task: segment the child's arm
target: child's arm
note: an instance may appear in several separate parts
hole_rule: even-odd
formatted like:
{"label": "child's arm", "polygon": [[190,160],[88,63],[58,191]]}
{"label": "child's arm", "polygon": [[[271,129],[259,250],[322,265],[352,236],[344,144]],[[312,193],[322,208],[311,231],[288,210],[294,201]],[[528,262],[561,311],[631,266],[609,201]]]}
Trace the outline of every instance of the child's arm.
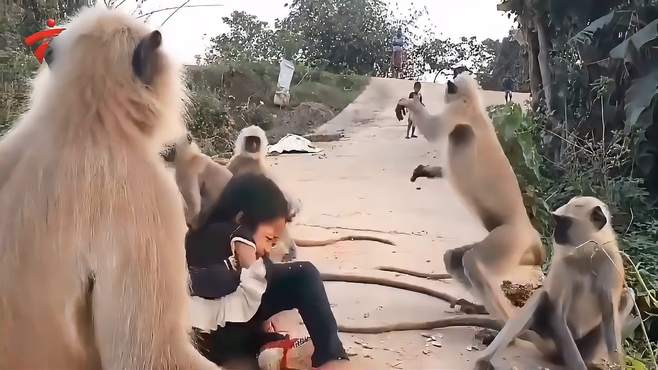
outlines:
{"label": "child's arm", "polygon": [[248,268],[257,260],[256,251],[255,245],[253,246],[237,240],[234,244],[234,253],[239,263],[240,267],[244,268]]}

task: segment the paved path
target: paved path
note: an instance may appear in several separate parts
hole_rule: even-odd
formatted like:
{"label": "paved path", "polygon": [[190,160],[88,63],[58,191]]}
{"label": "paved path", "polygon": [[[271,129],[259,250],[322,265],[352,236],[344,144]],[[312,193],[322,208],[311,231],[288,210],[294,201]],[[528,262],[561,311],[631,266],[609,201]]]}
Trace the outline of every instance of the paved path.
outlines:
{"label": "paved path", "polygon": [[[338,142],[319,144],[325,151],[314,155],[293,154],[267,158],[273,173],[283,188],[302,199],[303,207],[293,226],[293,233],[299,238],[322,238],[357,232],[365,232],[394,240],[398,245],[393,247],[367,242],[346,242],[323,248],[301,248],[299,259],[312,261],[324,272],[345,272],[387,277],[423,285],[458,296],[471,297],[454,282],[427,281],[375,271],[374,266],[393,265],[428,272],[445,272],[442,257],[445,250],[483,239],[485,232],[477,220],[464,206],[445,180],[420,180],[414,184],[408,179],[417,164],[441,164],[445,156],[438,146],[427,143],[423,138],[404,140],[406,125],[396,121],[393,111],[396,101],[413,89],[410,81],[373,79],[362,95],[334,119],[319,129],[319,133],[345,132],[346,138]],[[429,345],[419,331],[377,335],[341,335],[357,369],[471,369],[478,352],[473,349],[475,328],[450,328],[431,331],[442,347]],[[375,325],[401,321],[431,320],[452,315],[452,311],[445,302],[417,294],[378,286],[337,283],[325,283],[338,321],[350,325]],[[509,349],[500,368],[538,369],[532,347]],[[443,101],[444,85],[423,84],[424,101],[432,112],[439,109]],[[504,94],[497,92],[483,92],[486,104],[504,103]],[[283,315],[281,322],[288,325],[299,324],[297,316]],[[365,343],[371,350],[355,342]]]}

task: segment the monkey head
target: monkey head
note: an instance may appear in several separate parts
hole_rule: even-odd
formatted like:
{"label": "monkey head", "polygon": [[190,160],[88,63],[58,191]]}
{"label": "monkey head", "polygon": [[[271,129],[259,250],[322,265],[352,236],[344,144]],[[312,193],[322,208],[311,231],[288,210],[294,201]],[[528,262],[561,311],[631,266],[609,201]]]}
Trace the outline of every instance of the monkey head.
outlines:
{"label": "monkey head", "polygon": [[185,131],[182,117],[185,93],[180,79],[178,66],[162,51],[162,34],[158,31],[149,29],[147,25],[116,9],[107,9],[102,1],[94,7],[85,9],[67,25],[66,30],[50,42],[45,58],[48,67],[43,66],[37,78],[37,86],[48,91],[37,91],[31,99],[33,106],[41,106],[45,111],[62,112],[73,115],[76,106],[85,106],[101,118],[99,123],[115,134],[130,137],[136,142],[152,144],[155,153],[167,142],[172,141]]}
{"label": "monkey head", "polygon": [[256,158],[264,158],[268,143],[265,133],[261,128],[255,125],[251,125],[241,130],[236,141],[236,145],[234,150],[236,155],[245,155]]}
{"label": "monkey head", "polygon": [[245,151],[249,153],[255,154],[259,152],[261,147],[261,142],[260,137],[256,136],[247,136],[245,139],[244,148],[245,146]]}
{"label": "monkey head", "polygon": [[589,241],[609,240],[610,233],[613,233],[611,223],[611,216],[607,206],[603,202],[596,198],[592,197],[574,197],[567,203],[553,212],[553,216],[555,223],[555,227],[553,236],[556,244],[561,246],[570,247],[577,247]]}

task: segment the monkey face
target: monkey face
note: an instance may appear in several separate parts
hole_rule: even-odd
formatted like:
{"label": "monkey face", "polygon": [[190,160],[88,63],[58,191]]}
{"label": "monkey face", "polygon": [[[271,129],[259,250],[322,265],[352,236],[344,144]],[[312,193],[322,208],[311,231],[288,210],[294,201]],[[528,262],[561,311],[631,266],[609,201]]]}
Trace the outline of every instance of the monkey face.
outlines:
{"label": "monkey face", "polygon": [[604,203],[597,199],[592,197],[577,197],[572,199],[553,213],[553,217],[555,222],[554,237],[555,242],[560,245],[575,247],[594,239],[599,232],[606,228],[610,228],[610,215]]}
{"label": "monkey face", "polygon": [[261,147],[261,141],[259,137],[257,136],[247,136],[245,139],[245,150],[246,152],[254,154],[259,152]]}

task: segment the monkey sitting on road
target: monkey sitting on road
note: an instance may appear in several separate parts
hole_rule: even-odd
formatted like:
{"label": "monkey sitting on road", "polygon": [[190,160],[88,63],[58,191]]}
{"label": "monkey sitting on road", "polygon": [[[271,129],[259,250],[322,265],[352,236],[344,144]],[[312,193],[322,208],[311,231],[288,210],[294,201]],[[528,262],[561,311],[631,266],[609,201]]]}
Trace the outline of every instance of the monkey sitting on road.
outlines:
{"label": "monkey sitting on road", "polygon": [[234,150],[234,154],[228,163],[227,168],[235,175],[239,175],[245,173],[252,173],[265,174],[265,157],[267,153],[268,140],[264,131],[256,125],[252,125],[241,130],[236,140]]}
{"label": "monkey sitting on road", "polygon": [[[265,163],[265,159],[268,142],[265,132],[258,126],[252,125],[241,130],[236,141],[234,148],[234,154],[226,166],[234,176],[237,176],[248,173],[269,175]],[[300,240],[292,238],[288,229],[286,227],[279,241],[273,250],[275,259],[280,258],[283,262],[292,260],[296,258],[296,251],[297,247],[314,247],[330,245],[342,241],[354,241],[358,240],[367,241],[372,241],[391,245],[395,245],[392,241],[385,239],[370,236],[350,235],[343,237],[333,239],[321,240]],[[296,215],[301,207],[298,201],[292,198],[289,193],[284,193],[292,209],[291,214]]]}
{"label": "monkey sitting on road", "polygon": [[191,229],[195,230],[204,225],[213,208],[218,200],[224,188],[233,175],[227,168],[215,162],[208,156],[202,153],[189,134],[177,140],[174,147],[168,150],[164,156],[166,161],[174,161],[176,181],[185,203],[185,217],[188,225]]}
{"label": "monkey sitting on road", "polygon": [[[512,312],[512,305],[504,296],[492,277],[505,273],[519,265],[542,265],[545,259],[545,253],[539,234],[533,227],[526,212],[516,176],[499,143],[492,123],[482,105],[478,85],[472,77],[463,73],[452,82],[448,82],[445,98],[446,106],[440,114],[431,116],[417,99],[401,99],[399,107],[406,107],[414,116],[414,123],[428,141],[435,142],[444,137],[448,138],[448,178],[469,207],[474,210],[489,233],[482,241],[447,251],[444,256],[444,262],[449,273],[475,295],[484,305],[489,313],[502,320],[507,320]],[[414,170],[411,182],[420,177],[436,178],[444,176],[442,167],[433,167],[420,165]]]}
{"label": "monkey sitting on road", "polygon": [[541,290],[535,293],[519,313],[510,319],[476,363],[475,370],[493,369],[491,359],[526,329],[534,331],[540,338],[534,343],[546,354],[554,354],[571,369],[584,370],[590,365],[600,360],[598,351],[601,344],[605,344],[606,354],[603,359],[618,366],[623,364],[622,327],[633,306],[632,300],[624,291],[624,269],[608,209],[600,200],[592,197],[576,197],[553,213],[556,224],[554,232],[555,255],[548,275]]}

